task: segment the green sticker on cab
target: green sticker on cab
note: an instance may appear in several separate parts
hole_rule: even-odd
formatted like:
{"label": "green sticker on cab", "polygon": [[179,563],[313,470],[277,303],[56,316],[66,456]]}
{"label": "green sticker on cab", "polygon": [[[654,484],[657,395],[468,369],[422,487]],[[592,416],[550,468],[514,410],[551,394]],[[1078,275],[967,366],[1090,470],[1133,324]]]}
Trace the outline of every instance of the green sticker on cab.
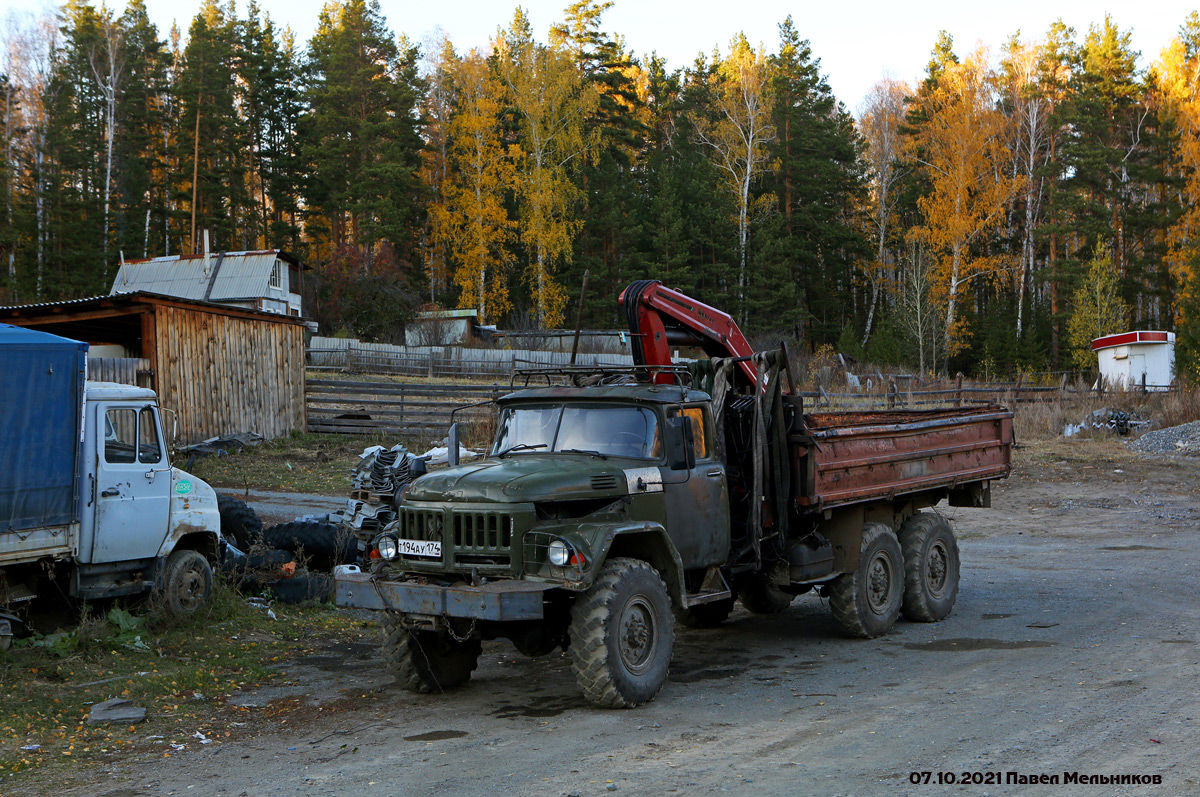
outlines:
{"label": "green sticker on cab", "polygon": [[190,481],[182,480],[177,482],[174,489],[177,494],[182,495],[189,494],[192,490],[193,485]]}

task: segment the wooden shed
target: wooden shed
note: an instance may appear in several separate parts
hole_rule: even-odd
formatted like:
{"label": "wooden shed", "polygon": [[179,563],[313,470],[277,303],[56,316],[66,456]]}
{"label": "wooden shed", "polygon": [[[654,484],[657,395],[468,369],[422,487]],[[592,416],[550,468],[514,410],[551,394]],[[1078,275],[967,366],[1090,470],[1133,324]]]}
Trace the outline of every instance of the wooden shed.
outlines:
{"label": "wooden shed", "polygon": [[178,413],[178,441],[183,444],[244,432],[254,432],[270,439],[305,429],[304,320],[283,315],[140,292],[70,301],[0,308],[0,321],[84,341],[108,357],[143,358],[143,382],[156,389],[162,405]]}

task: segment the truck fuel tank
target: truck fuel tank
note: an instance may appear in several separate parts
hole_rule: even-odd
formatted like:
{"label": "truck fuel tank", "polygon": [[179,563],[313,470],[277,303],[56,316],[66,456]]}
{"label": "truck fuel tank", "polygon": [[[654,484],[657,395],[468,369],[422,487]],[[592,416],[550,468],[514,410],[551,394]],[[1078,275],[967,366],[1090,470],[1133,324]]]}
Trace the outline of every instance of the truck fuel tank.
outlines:
{"label": "truck fuel tank", "polygon": [[813,533],[806,536],[787,549],[786,556],[789,567],[789,577],[792,582],[803,582],[815,580],[829,575],[833,568],[833,548],[831,543],[819,534]]}

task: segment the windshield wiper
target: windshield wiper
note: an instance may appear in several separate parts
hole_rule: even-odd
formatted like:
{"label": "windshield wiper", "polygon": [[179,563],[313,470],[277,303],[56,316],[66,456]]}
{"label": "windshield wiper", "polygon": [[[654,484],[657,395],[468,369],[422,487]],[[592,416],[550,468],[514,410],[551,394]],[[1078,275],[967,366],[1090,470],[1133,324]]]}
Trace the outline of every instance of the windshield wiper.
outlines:
{"label": "windshield wiper", "polygon": [[501,458],[510,453],[517,451],[545,448],[547,444],[527,444],[521,443],[509,447],[496,454],[497,458]]}
{"label": "windshield wiper", "polygon": [[588,450],[573,448],[569,449],[560,449],[559,453],[579,453],[586,454],[603,459],[607,459],[609,455],[607,455],[595,450]]}

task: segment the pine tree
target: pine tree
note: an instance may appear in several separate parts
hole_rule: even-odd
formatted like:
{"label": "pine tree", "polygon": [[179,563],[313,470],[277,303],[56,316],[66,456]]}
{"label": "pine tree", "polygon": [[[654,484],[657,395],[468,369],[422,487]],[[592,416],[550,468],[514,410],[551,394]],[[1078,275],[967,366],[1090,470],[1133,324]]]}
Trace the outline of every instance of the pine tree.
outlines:
{"label": "pine tree", "polygon": [[809,335],[816,341],[833,342],[847,325],[851,283],[856,266],[868,256],[857,215],[866,200],[860,154],[862,145],[851,119],[820,73],[820,61],[813,58],[808,40],[801,40],[790,16],[780,26],[780,50],[772,59],[772,121],[776,136],[771,145],[775,202],[780,218],[779,233],[769,245],[775,250],[769,259],[781,265],[778,282],[761,281],[755,314],[769,314],[779,325],[799,332],[807,318],[813,326]]}
{"label": "pine tree", "polygon": [[150,20],[143,0],[131,0],[119,22],[124,45],[124,66],[126,77],[117,108],[116,118],[121,134],[115,146],[116,173],[114,190],[118,198],[116,213],[116,240],[119,251],[129,257],[147,257],[152,252],[161,253],[160,242],[156,234],[152,245],[151,231],[160,229],[166,218],[164,211],[168,201],[164,184],[165,173],[164,130],[167,120],[163,105],[164,94],[168,91],[164,43],[158,39],[157,30]]}
{"label": "pine tree", "polygon": [[213,0],[206,0],[190,27],[177,89],[180,100],[179,150],[181,179],[181,199],[190,212],[185,241],[186,252],[199,252],[202,229],[212,231],[211,246],[215,250],[240,248],[246,239],[244,233],[245,211],[250,202],[247,186],[248,163],[245,154],[251,149],[247,126],[238,111],[237,82],[230,80],[230,75],[237,74],[239,50],[237,23]]}
{"label": "pine tree", "polygon": [[417,52],[414,46],[399,47],[387,28],[377,0],[347,0],[341,5],[330,5],[322,12],[320,25],[309,46],[305,98],[309,107],[306,123],[305,146],[314,174],[306,193],[328,223],[333,246],[350,245],[363,253],[367,270],[371,269],[378,247],[386,241],[409,263],[420,219],[422,190],[418,178],[421,144],[415,111],[418,95]]}

